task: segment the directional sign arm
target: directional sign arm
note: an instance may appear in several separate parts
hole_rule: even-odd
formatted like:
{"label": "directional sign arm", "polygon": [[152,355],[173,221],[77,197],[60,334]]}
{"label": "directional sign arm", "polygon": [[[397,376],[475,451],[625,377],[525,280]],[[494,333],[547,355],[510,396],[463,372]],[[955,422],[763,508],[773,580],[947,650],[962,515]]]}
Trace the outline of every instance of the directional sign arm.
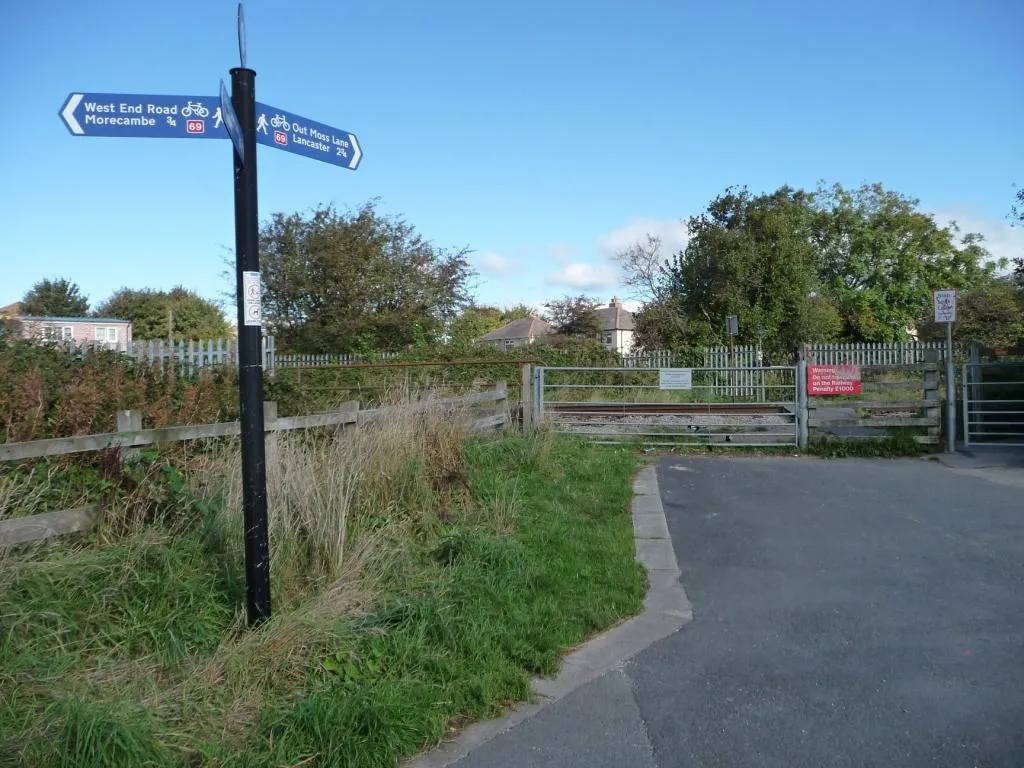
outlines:
{"label": "directional sign arm", "polygon": [[149,95],[75,92],[69,95],[58,115],[72,135],[135,138],[203,138],[224,139],[229,138],[223,123],[223,115],[218,107],[219,97],[202,96]]}
{"label": "directional sign arm", "polygon": [[256,139],[259,143],[352,170],[357,168],[363,154],[355,134],[261,103],[257,103]]}

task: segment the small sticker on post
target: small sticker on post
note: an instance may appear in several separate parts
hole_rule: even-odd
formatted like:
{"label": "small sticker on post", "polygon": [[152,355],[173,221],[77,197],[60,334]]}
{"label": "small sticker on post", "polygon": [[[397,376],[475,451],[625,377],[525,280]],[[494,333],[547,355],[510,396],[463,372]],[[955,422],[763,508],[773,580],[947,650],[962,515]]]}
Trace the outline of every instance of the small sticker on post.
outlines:
{"label": "small sticker on post", "polygon": [[243,321],[245,326],[262,326],[261,290],[260,277],[259,271],[243,271],[242,278]]}

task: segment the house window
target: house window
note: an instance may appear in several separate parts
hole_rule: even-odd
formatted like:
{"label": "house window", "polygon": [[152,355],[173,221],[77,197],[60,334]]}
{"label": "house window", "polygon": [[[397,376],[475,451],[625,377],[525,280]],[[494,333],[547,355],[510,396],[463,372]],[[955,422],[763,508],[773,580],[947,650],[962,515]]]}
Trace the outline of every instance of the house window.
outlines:
{"label": "house window", "polygon": [[67,341],[73,339],[73,328],[69,326],[45,326],[43,329],[43,336],[46,341]]}
{"label": "house window", "polygon": [[504,350],[508,350],[514,348],[516,344],[515,340],[511,339],[506,339],[503,343]]}
{"label": "house window", "polygon": [[110,344],[116,344],[118,340],[118,328],[102,327],[98,327],[94,329],[94,335],[95,341]]}
{"label": "house window", "polygon": [[613,334],[609,332],[604,334],[604,343],[607,344],[612,344],[613,342]]}

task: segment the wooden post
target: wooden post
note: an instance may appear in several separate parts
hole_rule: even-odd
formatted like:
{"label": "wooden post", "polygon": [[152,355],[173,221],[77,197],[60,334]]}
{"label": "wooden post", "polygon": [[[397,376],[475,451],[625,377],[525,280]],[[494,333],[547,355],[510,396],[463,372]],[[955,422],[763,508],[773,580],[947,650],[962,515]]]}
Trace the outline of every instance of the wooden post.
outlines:
{"label": "wooden post", "polygon": [[[140,411],[128,410],[117,411],[117,432],[137,432],[142,430],[142,414]],[[124,459],[128,461],[135,459],[139,454],[140,448],[124,448],[122,454]]]}
{"label": "wooden post", "polygon": [[360,401],[356,400],[343,402],[338,406],[337,411],[341,413],[351,413],[353,418],[352,424],[340,423],[335,427],[335,432],[340,433],[350,426],[356,426],[358,423],[358,413],[360,409]]}
{"label": "wooden post", "polygon": [[264,425],[265,423],[264,432],[274,431],[274,424],[278,418],[278,407],[276,401],[264,401],[263,403]]}
{"label": "wooden post", "polygon": [[534,428],[533,419],[533,414],[532,369],[532,365],[524,363],[520,367],[520,401],[521,425],[523,432],[527,434],[532,432]]}
{"label": "wooden post", "polygon": [[497,395],[495,406],[495,415],[504,417],[506,425],[508,421],[508,390],[506,381],[502,380],[497,382],[495,387]]}

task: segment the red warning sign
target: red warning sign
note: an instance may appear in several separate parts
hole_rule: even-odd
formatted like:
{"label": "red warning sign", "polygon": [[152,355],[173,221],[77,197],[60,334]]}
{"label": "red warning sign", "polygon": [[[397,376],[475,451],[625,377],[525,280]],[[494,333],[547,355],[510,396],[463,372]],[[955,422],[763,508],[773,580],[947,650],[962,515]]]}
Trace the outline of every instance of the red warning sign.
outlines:
{"label": "red warning sign", "polygon": [[862,393],[861,371],[859,366],[849,365],[830,366],[810,365],[807,370],[807,387],[808,395],[826,396],[831,395],[858,395]]}

